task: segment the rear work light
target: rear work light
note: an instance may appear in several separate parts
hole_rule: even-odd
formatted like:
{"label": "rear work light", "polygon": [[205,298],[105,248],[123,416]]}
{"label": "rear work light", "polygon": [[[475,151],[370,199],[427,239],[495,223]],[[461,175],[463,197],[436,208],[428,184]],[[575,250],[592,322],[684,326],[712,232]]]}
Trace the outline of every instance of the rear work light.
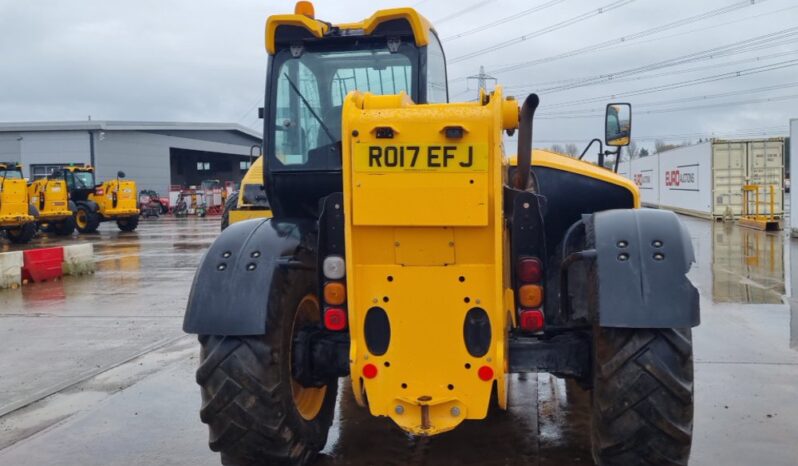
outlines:
{"label": "rear work light", "polygon": [[344,259],[340,256],[331,255],[324,259],[322,266],[324,277],[331,280],[341,280],[345,275],[345,264]]}
{"label": "rear work light", "polygon": [[523,258],[519,260],[517,270],[517,278],[522,283],[536,283],[542,281],[542,264],[540,260],[536,258]]}
{"label": "rear work light", "polygon": [[327,308],[324,314],[324,324],[325,328],[331,331],[339,331],[344,330],[347,326],[347,315],[345,310],[341,308]]}

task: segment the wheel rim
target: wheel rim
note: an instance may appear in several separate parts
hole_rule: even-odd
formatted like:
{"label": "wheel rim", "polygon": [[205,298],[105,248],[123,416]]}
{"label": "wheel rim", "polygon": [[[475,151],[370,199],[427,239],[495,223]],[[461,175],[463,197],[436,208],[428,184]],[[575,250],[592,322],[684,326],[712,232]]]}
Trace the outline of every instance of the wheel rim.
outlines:
{"label": "wheel rim", "polygon": [[81,228],[85,228],[88,224],[86,212],[82,210],[79,210],[76,216],[76,222],[77,226]]}
{"label": "wheel rim", "polygon": [[[291,383],[291,387],[294,404],[302,418],[309,421],[314,419],[319,413],[323,405],[327,389],[327,385],[319,388],[311,387],[304,387],[292,378]],[[318,299],[312,295],[307,295],[300,301],[295,314],[291,335],[291,341],[293,341],[296,329],[302,326],[309,324],[320,322],[320,309]],[[289,371],[291,366],[289,357]]]}

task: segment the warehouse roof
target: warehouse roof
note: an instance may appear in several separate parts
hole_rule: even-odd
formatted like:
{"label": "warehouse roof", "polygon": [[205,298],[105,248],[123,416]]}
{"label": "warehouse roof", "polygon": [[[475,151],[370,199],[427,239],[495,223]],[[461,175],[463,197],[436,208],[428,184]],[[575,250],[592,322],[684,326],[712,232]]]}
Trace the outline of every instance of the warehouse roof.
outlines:
{"label": "warehouse roof", "polygon": [[262,135],[258,132],[237,123],[161,122],[129,121],[95,120],[81,121],[37,122],[0,122],[0,132],[24,132],[47,131],[75,131],[79,130],[86,131],[97,130],[110,131],[114,130],[135,131],[232,131],[239,132],[254,138],[261,139]]}

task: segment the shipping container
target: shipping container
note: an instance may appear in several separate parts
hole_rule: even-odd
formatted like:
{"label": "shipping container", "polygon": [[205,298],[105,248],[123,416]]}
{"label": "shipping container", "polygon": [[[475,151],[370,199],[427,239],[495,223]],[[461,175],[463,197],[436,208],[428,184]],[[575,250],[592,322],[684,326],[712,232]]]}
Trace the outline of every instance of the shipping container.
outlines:
{"label": "shipping container", "polygon": [[[751,140],[715,140],[678,148],[631,161],[628,177],[640,188],[641,201],[644,206],[663,208],[704,218],[737,218],[743,213],[743,185],[760,184],[760,213],[770,213],[771,185],[773,189],[773,214],[781,219],[783,214],[784,160],[785,142],[783,138]],[[750,208],[753,212],[753,195]]]}
{"label": "shipping container", "polygon": [[798,187],[793,187],[794,182],[798,179],[795,175],[798,164],[798,119],[791,119],[790,124],[789,151],[790,161],[790,209],[788,210],[790,218],[791,228],[793,236],[798,235],[798,214],[792,212],[794,206],[798,206]]}

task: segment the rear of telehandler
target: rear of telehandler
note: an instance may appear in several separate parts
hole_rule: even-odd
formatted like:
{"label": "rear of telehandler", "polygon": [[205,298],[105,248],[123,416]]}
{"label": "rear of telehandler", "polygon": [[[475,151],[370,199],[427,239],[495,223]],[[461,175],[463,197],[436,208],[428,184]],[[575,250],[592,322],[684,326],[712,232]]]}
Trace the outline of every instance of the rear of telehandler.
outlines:
{"label": "rear of telehandler", "polygon": [[51,178],[65,181],[71,200],[74,204],[74,219],[76,227],[80,233],[92,233],[96,231],[100,223],[106,221],[115,221],[120,230],[128,232],[136,229],[138,225],[140,212],[138,204],[136,182],[129,180],[124,180],[125,174],[120,171],[115,179],[107,180],[100,184],[95,184],[94,167],[87,165],[72,165],[63,168],[53,174]]}
{"label": "rear of telehandler", "polygon": [[26,244],[36,235],[36,217],[38,213],[34,207],[28,203],[27,182],[23,177],[21,164],[14,162],[0,162],[0,232],[4,231],[8,239],[14,243]]}
{"label": "rear of telehandler", "polygon": [[[506,410],[509,373],[546,372],[573,379],[592,391],[592,445],[598,464],[687,463],[691,444],[693,393],[691,328],[699,323],[698,293],[685,275],[694,259],[689,238],[675,214],[639,208],[637,187],[612,171],[556,154],[531,150],[532,118],[539,99],[533,93],[520,106],[497,89],[472,103],[447,103],[445,58],[435,32],[423,18],[410,8],[379,11],[363,22],[335,25],[315,20],[311,4],[299,1],[295,15],[270,16],[265,29],[269,55],[264,132],[265,187],[275,217],[232,224],[213,243],[198,268],[186,312],[184,330],[199,335],[202,359],[196,376],[202,391],[201,420],[210,426],[210,444],[226,464],[305,464],[324,446],[333,415],[339,377],[349,376],[356,401],[376,416],[386,416],[412,435],[428,436],[448,431],[467,419],[484,419],[492,400]],[[629,142],[631,107],[616,105],[616,119],[606,118],[606,141],[611,146]],[[503,154],[502,131],[519,131],[518,159],[512,168]]]}
{"label": "rear of telehandler", "polygon": [[75,230],[74,211],[76,207],[74,203],[69,200],[69,194],[65,180],[60,179],[52,179],[48,177],[35,180],[28,185],[28,194],[30,203],[37,209],[38,213],[37,221],[41,230],[54,233],[59,236],[71,236]]}

